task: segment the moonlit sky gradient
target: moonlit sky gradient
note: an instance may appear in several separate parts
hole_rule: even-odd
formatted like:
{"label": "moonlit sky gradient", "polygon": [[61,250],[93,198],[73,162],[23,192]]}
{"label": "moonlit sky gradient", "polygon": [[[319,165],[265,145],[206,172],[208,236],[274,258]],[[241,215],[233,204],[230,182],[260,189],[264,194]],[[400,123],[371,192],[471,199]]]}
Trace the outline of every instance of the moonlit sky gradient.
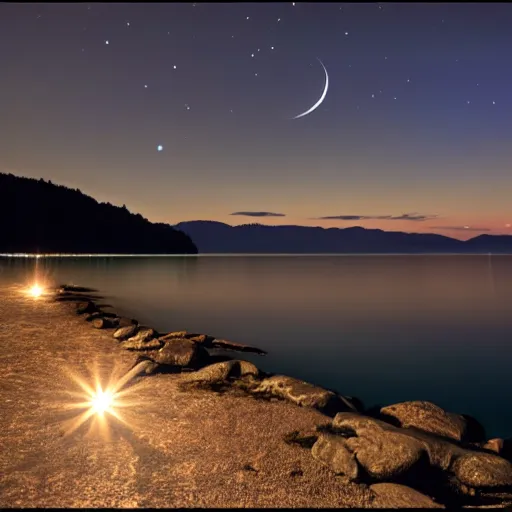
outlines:
{"label": "moonlit sky gradient", "polygon": [[[0,105],[0,171],[46,179],[81,190],[97,199],[123,205],[153,221],[168,222],[205,219],[237,224],[252,222],[346,227],[356,225],[387,230],[435,232],[466,239],[482,233],[512,234],[512,71],[512,5],[487,3],[457,4],[354,4],[288,3],[89,4],[0,4],[0,67],[2,74]],[[329,90],[323,104],[309,116],[291,119],[312,106],[322,94],[325,77],[317,57],[329,71]],[[251,212],[281,213],[285,216],[255,216]],[[342,216],[350,219],[319,219]]]}

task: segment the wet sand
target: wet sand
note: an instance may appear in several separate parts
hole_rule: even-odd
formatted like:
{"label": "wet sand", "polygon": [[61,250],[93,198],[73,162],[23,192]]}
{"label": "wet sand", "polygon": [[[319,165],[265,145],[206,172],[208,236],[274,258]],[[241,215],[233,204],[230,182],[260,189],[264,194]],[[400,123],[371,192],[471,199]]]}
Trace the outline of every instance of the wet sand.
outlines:
{"label": "wet sand", "polygon": [[81,376],[87,384],[94,385],[93,375],[99,375],[104,385],[112,374],[121,375],[133,365],[138,354],[122,350],[112,336],[112,331],[97,331],[82,319],[70,313],[65,305],[42,298],[36,300],[24,296],[19,288],[0,289],[0,505],[7,507],[360,507],[371,507],[374,495],[366,486],[346,483],[314,459],[308,449],[287,445],[283,440],[284,435],[295,430],[308,430],[329,420],[319,412],[283,402],[260,401],[249,397],[203,391],[181,391],[178,387],[181,375],[159,374],[134,379],[122,399],[122,422],[105,413],[106,422],[101,423],[93,416],[71,433],[70,427],[83,411],[68,407],[85,400],[83,391],[71,376]]}

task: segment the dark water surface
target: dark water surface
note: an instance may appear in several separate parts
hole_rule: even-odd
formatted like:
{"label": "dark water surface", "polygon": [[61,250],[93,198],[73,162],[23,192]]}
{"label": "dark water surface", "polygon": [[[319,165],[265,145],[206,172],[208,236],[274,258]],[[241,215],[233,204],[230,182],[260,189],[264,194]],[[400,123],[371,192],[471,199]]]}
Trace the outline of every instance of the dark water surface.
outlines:
{"label": "dark water surface", "polygon": [[83,258],[0,259],[0,286],[33,280],[36,263],[38,275],[54,283],[70,282],[99,288],[117,310],[161,331],[186,330],[211,334],[217,337],[257,346],[269,351],[268,357],[249,356],[261,369],[292,375],[361,398],[367,406],[411,400],[430,400],[449,410],[472,415],[483,423],[489,436],[512,436],[512,256],[202,256],[196,257]]}

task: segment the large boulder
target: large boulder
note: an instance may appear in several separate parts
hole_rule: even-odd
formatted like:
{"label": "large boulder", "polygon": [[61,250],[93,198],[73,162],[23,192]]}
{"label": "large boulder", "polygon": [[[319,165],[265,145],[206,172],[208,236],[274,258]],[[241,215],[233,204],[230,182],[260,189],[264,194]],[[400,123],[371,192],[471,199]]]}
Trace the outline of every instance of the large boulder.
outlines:
{"label": "large boulder", "polygon": [[161,349],[151,354],[150,357],[156,362],[162,365],[185,367],[194,366],[208,360],[208,352],[202,346],[184,338],[175,338],[167,341]]}
{"label": "large boulder", "polygon": [[114,338],[120,341],[123,341],[128,339],[134,336],[137,332],[139,328],[137,325],[128,325],[130,326],[121,327],[114,332],[113,335]]}
{"label": "large boulder", "polygon": [[347,449],[354,455],[357,462],[369,476],[378,481],[416,478],[421,474],[419,485],[425,485],[430,481],[443,481],[446,485],[460,493],[478,498],[483,492],[512,497],[512,464],[503,458],[482,450],[464,448],[454,440],[429,433],[413,428],[401,428],[376,419],[353,413],[338,413],[332,423],[331,430],[345,440],[337,445],[331,443],[333,449],[339,449],[342,457],[346,457],[345,453]]}
{"label": "large boulder", "polygon": [[460,482],[470,487],[479,488],[499,488],[506,487],[512,489],[512,464],[503,458],[496,455],[485,453],[468,451],[456,459],[450,469]]}
{"label": "large boulder", "polygon": [[431,433],[459,441],[463,441],[467,428],[467,423],[463,416],[447,412],[433,403],[425,401],[409,401],[383,407],[380,412],[385,415],[392,417],[404,428],[413,427]]}
{"label": "large boulder", "polygon": [[288,400],[300,406],[314,408],[328,415],[333,415],[341,411],[354,411],[357,409],[350,400],[333,392],[292,377],[281,375],[275,375],[262,380],[254,391],[261,394],[273,396]]}
{"label": "large boulder", "polygon": [[409,487],[394,483],[378,483],[370,486],[370,490],[373,492],[375,497],[372,503],[372,508],[388,508],[392,509],[399,508],[445,508],[444,506],[434,501],[429,497]]}
{"label": "large boulder", "polygon": [[347,440],[343,437],[326,433],[322,433],[312,447],[312,456],[335,472],[336,474],[345,476],[349,481],[353,481],[357,480],[359,472],[359,467],[355,459],[355,455],[348,447],[346,443]]}
{"label": "large boulder", "polygon": [[[416,449],[423,451],[428,457],[429,464],[443,470],[447,470],[457,456],[467,451],[445,439],[414,429],[407,429],[396,427],[383,421],[355,413],[342,412],[336,415],[332,423],[333,428],[343,431],[349,431],[353,435],[350,445],[357,452],[362,449],[362,459],[369,464],[373,463],[372,451],[375,452],[375,465],[379,464],[379,445],[383,446],[389,443],[404,443],[403,448],[393,447],[382,448],[387,452],[394,451],[401,451],[402,464],[411,468],[418,456]],[[411,454],[408,462],[405,458],[407,453]],[[412,445],[417,448],[411,451]]]}

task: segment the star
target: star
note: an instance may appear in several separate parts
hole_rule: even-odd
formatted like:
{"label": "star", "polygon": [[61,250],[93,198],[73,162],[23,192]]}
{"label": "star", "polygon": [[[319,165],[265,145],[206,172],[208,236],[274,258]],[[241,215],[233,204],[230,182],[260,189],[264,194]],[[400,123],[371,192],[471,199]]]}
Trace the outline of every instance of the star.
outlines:
{"label": "star", "polygon": [[129,27],[130,27],[130,22],[126,22],[126,26]]}
{"label": "star", "polygon": [[410,79],[407,79],[407,83],[410,83]]}
{"label": "star", "polygon": [[375,94],[372,94],[371,97],[374,98],[375,98]]}
{"label": "star", "polygon": [[108,45],[109,45],[109,40],[105,40],[105,44]]}
{"label": "star", "polygon": [[347,36],[350,34],[347,32],[345,32],[344,35]]}
{"label": "star", "polygon": [[273,50],[274,50],[274,46],[271,46],[270,49]]}
{"label": "star", "polygon": [[147,89],[148,87],[149,86],[145,84],[144,87],[145,88]]}
{"label": "star", "polygon": [[251,56],[253,59],[255,57],[254,53],[252,53]]}
{"label": "star", "polygon": [[470,101],[469,100],[465,103],[470,104]]}
{"label": "star", "polygon": [[248,16],[247,15],[246,20],[249,20],[251,18]]}
{"label": "star", "polygon": [[492,101],[492,104],[495,105],[496,104],[495,101]]}
{"label": "star", "polygon": [[280,22],[281,18],[279,18],[278,17],[277,22]]}
{"label": "star", "polygon": [[255,77],[259,76],[258,75],[258,73],[255,73]]}
{"label": "star", "polygon": [[177,69],[177,66],[175,65],[174,64],[173,69]]}
{"label": "star", "polygon": [[185,104],[186,110],[190,110],[190,106],[187,104]]}
{"label": "star", "polygon": [[163,150],[163,146],[162,145],[158,145],[157,147],[157,151],[161,152]]}

